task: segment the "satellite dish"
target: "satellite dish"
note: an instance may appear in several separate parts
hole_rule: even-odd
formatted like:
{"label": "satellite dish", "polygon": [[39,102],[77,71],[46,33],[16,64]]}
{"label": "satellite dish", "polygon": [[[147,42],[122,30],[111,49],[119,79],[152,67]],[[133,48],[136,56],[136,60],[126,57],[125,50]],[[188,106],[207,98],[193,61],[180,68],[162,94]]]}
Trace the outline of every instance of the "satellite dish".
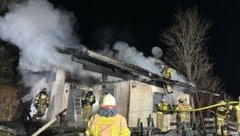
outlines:
{"label": "satellite dish", "polygon": [[161,48],[157,47],[153,47],[152,49],[152,53],[155,58],[158,59],[162,57],[163,53]]}

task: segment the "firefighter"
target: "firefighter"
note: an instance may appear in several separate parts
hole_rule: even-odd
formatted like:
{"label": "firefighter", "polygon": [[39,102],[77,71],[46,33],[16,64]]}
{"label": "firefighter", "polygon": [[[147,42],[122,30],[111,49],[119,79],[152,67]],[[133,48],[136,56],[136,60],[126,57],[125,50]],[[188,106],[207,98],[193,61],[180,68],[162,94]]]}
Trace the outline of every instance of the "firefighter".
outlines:
{"label": "firefighter", "polygon": [[84,121],[88,121],[90,115],[92,111],[92,106],[95,102],[95,100],[96,102],[95,97],[93,93],[93,89],[91,88],[89,88],[87,94],[86,92],[85,96],[83,96],[81,100],[82,104],[83,112],[82,117]]}
{"label": "firefighter", "polygon": [[164,113],[165,115],[168,109],[168,103],[164,100],[166,99],[163,99],[161,100],[157,103],[156,102],[157,114],[157,126],[160,130],[162,132],[166,132],[167,130],[167,129],[164,125]]}
{"label": "firefighter", "polygon": [[217,128],[217,135],[222,135],[227,136],[227,130],[225,124],[225,118],[226,120],[228,113],[229,115],[229,110],[227,106],[226,107],[226,102],[222,101],[221,100],[220,104],[223,104],[217,108],[216,111]]}
{"label": "firefighter", "polygon": [[[193,108],[188,104],[187,99],[188,98],[180,98],[178,101],[179,103],[176,108],[177,112],[178,110],[178,116],[177,114],[178,120],[178,130],[181,134],[182,133],[182,129],[184,129],[184,131],[187,131],[185,130],[190,131],[190,120],[191,122],[190,112],[184,112],[185,109],[186,110],[190,110]],[[181,112],[182,110],[183,112]],[[188,133],[190,132],[186,132]]]}
{"label": "firefighter", "polygon": [[239,135],[240,133],[240,95],[238,98],[238,105],[235,106],[236,112],[237,126],[237,130]]}
{"label": "firefighter", "polygon": [[167,84],[163,87],[166,89],[167,93],[173,93],[172,85],[168,84]]}
{"label": "firefighter", "polygon": [[[164,77],[170,79],[172,78],[173,74],[173,69],[172,68],[167,66],[163,66],[162,68],[162,72],[161,72],[163,76]],[[173,93],[172,89],[172,85],[168,84],[166,84],[165,87],[168,93]]]}
{"label": "firefighter", "polygon": [[99,112],[91,117],[88,123],[88,126],[85,132],[86,136],[130,136],[131,133],[127,125],[126,118],[121,115],[117,113],[116,101],[114,97],[109,93],[108,94],[104,96],[103,101],[100,108]]}
{"label": "firefighter", "polygon": [[49,97],[46,91],[47,89],[44,85],[41,89],[41,90],[36,96],[34,100],[34,105],[37,110],[37,113],[35,115],[36,118],[38,119],[44,116],[45,112],[47,107],[49,107]]}
{"label": "firefighter", "polygon": [[179,103],[176,108],[177,111],[180,111],[179,116],[180,122],[185,122],[189,123],[190,121],[190,113],[188,112],[181,112],[181,110],[190,110],[193,108],[188,104],[187,99],[188,98],[181,98],[177,101],[179,101]]}
{"label": "firefighter", "polygon": [[173,69],[171,67],[165,66],[164,66],[161,73],[162,73],[163,77],[170,79],[173,75]]}
{"label": "firefighter", "polygon": [[239,135],[240,133],[240,95],[238,98],[238,104],[235,106],[230,106],[229,109],[232,110],[234,109],[235,113],[234,111],[235,114],[235,118],[237,123],[237,130]]}

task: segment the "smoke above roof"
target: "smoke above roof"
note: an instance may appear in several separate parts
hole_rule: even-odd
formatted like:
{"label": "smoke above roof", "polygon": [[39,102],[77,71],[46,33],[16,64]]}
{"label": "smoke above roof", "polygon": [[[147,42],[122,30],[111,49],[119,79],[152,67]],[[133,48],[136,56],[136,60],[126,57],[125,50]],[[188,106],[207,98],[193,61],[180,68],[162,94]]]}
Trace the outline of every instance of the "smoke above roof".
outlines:
{"label": "smoke above roof", "polygon": [[[81,76],[89,75],[94,76],[94,73],[83,72],[81,65],[76,63],[72,62],[69,56],[60,53],[56,51],[55,47],[84,47],[84,45],[79,44],[77,37],[74,32],[74,28],[73,25],[77,22],[73,15],[69,12],[54,8],[52,4],[45,0],[29,0],[19,4],[11,4],[9,7],[9,12],[0,17],[0,38],[5,41],[7,41],[17,46],[20,50],[20,55],[18,69],[26,86],[31,88],[31,93],[23,99],[30,100],[37,92],[41,86],[52,80],[52,75],[59,68],[72,72],[77,73]],[[118,50],[120,59],[128,63],[142,67],[151,72],[158,74],[161,73],[154,63],[155,59],[152,57],[146,57],[134,47],[130,47],[126,42],[115,42],[113,49]],[[105,47],[100,53],[110,54],[113,51]]]}

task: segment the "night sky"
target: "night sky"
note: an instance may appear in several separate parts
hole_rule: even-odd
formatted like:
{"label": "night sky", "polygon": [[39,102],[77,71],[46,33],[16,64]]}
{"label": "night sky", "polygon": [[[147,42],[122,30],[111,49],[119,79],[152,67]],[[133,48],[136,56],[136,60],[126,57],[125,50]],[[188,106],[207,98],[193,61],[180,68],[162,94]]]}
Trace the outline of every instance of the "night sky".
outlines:
{"label": "night sky", "polygon": [[135,46],[137,50],[144,52],[145,57],[151,55],[151,49],[155,46],[163,47],[163,45],[160,41],[159,33],[171,25],[172,16],[176,8],[179,7],[185,8],[191,6],[196,6],[198,9],[200,14],[205,17],[212,20],[213,24],[210,29],[208,34],[209,38],[207,42],[211,59],[214,64],[214,71],[225,83],[226,90],[228,92],[236,97],[240,94],[238,78],[240,75],[240,64],[237,62],[240,57],[239,49],[240,49],[239,45],[240,19],[240,1],[236,0],[225,1],[213,0],[155,0],[142,2],[137,0],[133,1],[127,0],[116,1],[112,0],[111,1],[69,0],[48,0],[58,8],[64,9],[73,13],[77,20],[75,27],[75,29],[81,39],[81,42],[91,49],[97,49],[106,44],[112,45],[116,41],[120,40],[125,41],[131,46]]}

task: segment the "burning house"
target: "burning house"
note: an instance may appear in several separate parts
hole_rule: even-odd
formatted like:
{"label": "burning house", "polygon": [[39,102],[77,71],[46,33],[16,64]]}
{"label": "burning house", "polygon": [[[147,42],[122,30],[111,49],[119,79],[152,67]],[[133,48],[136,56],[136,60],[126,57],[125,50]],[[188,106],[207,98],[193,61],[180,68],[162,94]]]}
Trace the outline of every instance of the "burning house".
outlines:
{"label": "burning house", "polygon": [[[189,94],[182,92],[174,92],[173,94],[169,94],[163,84],[176,84],[181,86],[190,87],[192,86],[179,82],[165,79],[144,69],[137,66],[125,63],[115,58],[107,56],[88,50],[85,48],[78,49],[74,48],[63,48],[58,50],[59,52],[68,54],[72,56],[72,61],[83,64],[83,69],[100,75],[101,79],[97,82],[89,84],[74,80],[70,73],[62,69],[58,69],[54,81],[48,84],[48,88],[51,88],[49,106],[42,120],[48,121],[52,119],[63,110],[67,109],[64,119],[67,123],[66,126],[70,127],[74,127],[80,130],[84,130],[86,126],[85,125],[82,117],[83,107],[82,109],[81,99],[90,87],[93,88],[93,92],[96,97],[96,102],[93,106],[92,114],[96,113],[100,107],[101,99],[104,92],[108,92],[116,97],[116,102],[119,113],[126,117],[129,127],[133,129],[141,126],[144,127],[156,127],[156,103],[163,98],[167,99],[171,106],[177,105],[177,99],[184,97],[189,98]],[[176,114],[168,114],[165,119],[168,130],[176,128]]]}
{"label": "burning house", "polygon": [[[47,92],[50,97],[49,105],[42,118],[36,122],[46,121],[55,122],[55,126],[62,127],[61,122],[56,122],[56,115],[67,109],[62,119],[65,128],[71,127],[80,130],[85,128],[82,117],[82,108],[81,99],[89,87],[93,88],[93,92],[96,97],[96,102],[93,106],[92,114],[96,113],[99,109],[99,105],[103,92],[107,91],[115,96],[119,113],[126,117],[128,124],[130,128],[147,127],[152,127],[156,126],[156,112],[155,103],[163,98],[167,98],[168,102],[174,106],[177,102],[178,98],[183,97],[189,97],[188,93],[192,91],[203,91],[188,84],[183,83],[176,80],[170,80],[148,70],[144,69],[149,65],[149,61],[140,61],[141,67],[132,63],[130,64],[116,58],[119,55],[116,53],[110,57],[91,51],[85,48],[62,48],[65,47],[80,47],[78,40],[75,39],[74,30],[72,26],[73,16],[59,10],[47,1],[43,0],[39,1],[27,1],[23,3],[12,6],[8,13],[1,17],[0,28],[0,36],[2,40],[9,42],[19,47],[20,53],[20,57],[18,69],[24,84],[32,90],[22,100],[29,101],[33,99],[36,94],[36,90],[43,84],[47,84]],[[96,76],[100,77],[100,79],[89,84],[82,79],[79,81],[70,69],[73,69],[73,62],[81,65],[83,69]],[[177,91],[173,89],[173,93],[169,94],[166,90],[165,85],[180,86],[182,90],[187,90],[187,92]],[[164,122],[176,122],[174,113],[169,115]],[[14,118],[7,113],[12,112],[16,113],[15,109],[12,111],[7,111],[3,114],[9,117],[3,119],[9,119]],[[12,108],[11,102],[7,101],[1,109],[1,113],[4,109],[4,107],[9,106]],[[54,78],[49,79],[47,78],[51,72],[55,72]],[[139,57],[134,55],[134,62]],[[67,57],[63,54],[70,56],[72,61]],[[33,105],[31,111],[35,112]],[[168,126],[169,129],[175,126]],[[159,69],[156,66],[157,72]],[[4,99],[5,97],[0,98]]]}

